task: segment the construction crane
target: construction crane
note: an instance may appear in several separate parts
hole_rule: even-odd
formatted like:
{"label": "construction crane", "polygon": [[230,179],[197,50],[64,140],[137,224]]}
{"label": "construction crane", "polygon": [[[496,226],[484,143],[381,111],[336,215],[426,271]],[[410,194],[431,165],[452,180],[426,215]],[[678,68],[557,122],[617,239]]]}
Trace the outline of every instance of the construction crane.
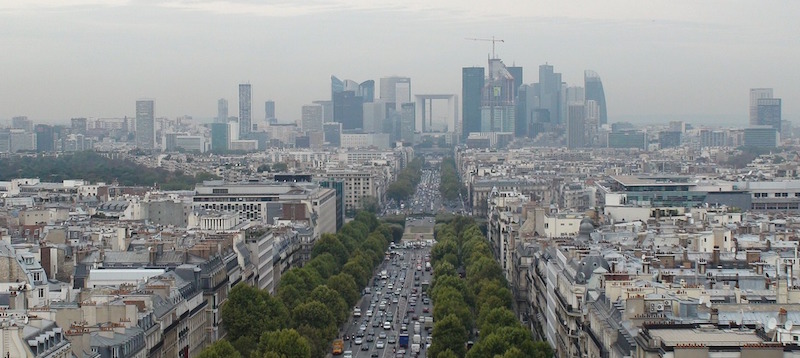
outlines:
{"label": "construction crane", "polygon": [[496,39],[493,35],[491,39],[477,38],[465,38],[466,40],[477,41],[488,41],[492,42],[492,58],[496,58],[495,53],[495,46],[497,42],[505,43],[504,42],[504,40],[500,39]]}

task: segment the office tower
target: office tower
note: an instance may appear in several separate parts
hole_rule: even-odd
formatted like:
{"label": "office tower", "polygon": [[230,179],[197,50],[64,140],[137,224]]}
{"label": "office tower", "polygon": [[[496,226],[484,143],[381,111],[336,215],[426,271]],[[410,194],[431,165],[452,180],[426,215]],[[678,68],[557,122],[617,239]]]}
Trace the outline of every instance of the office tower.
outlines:
{"label": "office tower", "polygon": [[239,137],[243,139],[247,139],[248,135],[252,130],[251,101],[251,84],[239,84]]}
{"label": "office tower", "polygon": [[336,77],[335,76],[331,76],[331,100],[333,100],[335,94],[344,91],[344,82]]}
{"label": "office tower", "polygon": [[342,91],[334,94],[333,102],[334,122],[342,123],[342,130],[348,130],[363,129],[363,98],[359,96],[358,97],[354,91]]}
{"label": "office tower", "polygon": [[594,147],[600,142],[598,137],[600,124],[600,110],[598,102],[594,100],[587,100],[585,106],[585,117],[586,137],[586,141],[585,145],[589,147]]}
{"label": "office tower", "polygon": [[756,105],[757,111],[757,125],[766,125],[774,128],[780,132],[781,130],[781,99],[777,98],[759,98]]}
{"label": "office tower", "polygon": [[229,132],[230,125],[227,123],[211,123],[211,150],[216,152],[220,152],[227,151],[230,139],[229,136]]}
{"label": "office tower", "polygon": [[506,68],[510,74],[511,74],[514,79],[514,85],[515,91],[518,91],[520,87],[523,83],[523,68],[519,66],[508,66],[510,67],[506,67]]}
{"label": "office tower", "polygon": [[21,129],[27,132],[32,132],[33,128],[32,121],[27,118],[29,117],[25,116],[17,116],[12,118],[12,128],[15,129]]}
{"label": "office tower", "polygon": [[301,127],[303,132],[322,132],[323,128],[323,107],[320,105],[303,105],[301,115]]}
{"label": "office tower", "polygon": [[485,81],[484,71],[484,67],[466,67],[462,69],[462,131],[461,136],[463,140],[471,133],[481,131],[481,109],[482,93]]}
{"label": "office tower", "polygon": [[572,103],[568,105],[567,122],[567,147],[571,149],[576,148],[581,148],[585,147],[585,138],[586,134],[585,125],[585,105],[582,103]]}
{"label": "office tower", "polygon": [[515,81],[513,77],[500,59],[489,59],[489,75],[483,88],[481,106],[481,132],[509,132],[514,133],[515,120],[516,114],[515,102],[516,94]]}
{"label": "office tower", "polygon": [[321,106],[322,106],[323,116],[323,123],[333,122],[333,101],[331,100],[318,100],[316,101],[312,101],[313,104],[317,104]]}
{"label": "office tower", "polygon": [[539,91],[539,108],[547,110],[550,123],[555,124],[563,124],[564,120],[561,109],[561,94],[562,82],[560,73],[555,73],[552,65],[547,64],[539,66],[539,81],[536,85]]}
{"label": "office tower", "polygon": [[71,121],[71,125],[72,133],[77,134],[86,134],[88,127],[87,119],[85,118],[72,118]]}
{"label": "office tower", "polygon": [[341,142],[342,124],[335,122],[331,122],[323,124],[324,140],[329,145],[335,147],[341,147]]}
{"label": "office tower", "polygon": [[416,120],[415,116],[416,114],[416,103],[405,103],[401,105],[400,118],[400,138],[403,142],[408,144],[414,142],[414,136]]}
{"label": "office tower", "polygon": [[228,109],[228,102],[225,98],[220,98],[218,101],[218,114],[216,118],[215,123],[227,123],[229,114]]}
{"label": "office tower", "polygon": [[385,77],[380,79],[380,98],[389,103],[394,103],[396,110],[400,111],[402,104],[412,102],[411,91],[411,79],[407,77],[391,76],[393,77]]}
{"label": "office tower", "polygon": [[386,108],[388,103],[382,99],[378,99],[373,102],[363,104],[364,128],[363,129],[365,133],[383,133],[383,124],[386,118],[387,113]]}
{"label": "office tower", "polygon": [[759,125],[758,120],[758,109],[757,107],[759,99],[768,98],[773,98],[773,88],[751,88],[750,91],[749,119],[751,125]]}
{"label": "office tower", "polygon": [[36,147],[38,152],[50,152],[54,151],[54,134],[53,127],[49,125],[42,124],[38,124],[35,126],[36,140]]}
{"label": "office tower", "polygon": [[368,80],[359,84],[359,90],[357,93],[362,99],[364,103],[369,103],[374,101],[375,97],[375,84],[374,80]]}
{"label": "office tower", "polygon": [[767,148],[773,148],[778,146],[779,142],[779,132],[774,127],[766,125],[756,125],[744,129],[744,147]]}
{"label": "office tower", "polygon": [[269,101],[265,101],[265,120],[269,123],[276,119],[275,110],[275,102],[271,100],[267,100]]}
{"label": "office tower", "polygon": [[145,150],[151,150],[155,149],[155,129],[154,106],[154,100],[138,100],[136,103],[136,127],[135,142],[137,148]]}
{"label": "office tower", "polygon": [[585,99],[588,101],[594,101],[597,103],[599,110],[599,125],[604,125],[608,123],[607,118],[606,102],[602,82],[600,76],[595,72],[587,69],[584,74]]}

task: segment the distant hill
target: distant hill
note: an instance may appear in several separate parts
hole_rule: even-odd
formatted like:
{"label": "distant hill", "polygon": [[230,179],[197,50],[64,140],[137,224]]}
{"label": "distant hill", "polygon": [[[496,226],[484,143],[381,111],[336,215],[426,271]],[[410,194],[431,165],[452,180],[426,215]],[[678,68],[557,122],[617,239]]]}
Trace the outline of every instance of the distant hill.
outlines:
{"label": "distant hill", "polygon": [[59,182],[69,179],[83,179],[93,183],[100,182],[112,183],[116,179],[120,185],[131,186],[152,186],[157,184],[163,190],[192,190],[198,182],[217,178],[209,173],[201,173],[196,176],[186,175],[181,172],[172,172],[158,168],[151,168],[126,160],[109,159],[90,151],[52,157],[47,156],[35,157],[16,157],[0,159],[0,180],[6,181],[16,178],[38,178],[44,182]]}

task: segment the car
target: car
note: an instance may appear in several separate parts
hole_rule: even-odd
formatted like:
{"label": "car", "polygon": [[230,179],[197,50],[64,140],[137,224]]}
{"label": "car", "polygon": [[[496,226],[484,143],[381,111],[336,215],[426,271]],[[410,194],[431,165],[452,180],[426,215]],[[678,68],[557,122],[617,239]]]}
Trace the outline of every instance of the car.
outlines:
{"label": "car", "polygon": [[368,342],[372,342],[374,341],[374,337],[373,335],[369,335],[368,337],[367,335],[366,341]]}
{"label": "car", "polygon": [[401,331],[406,331],[408,330],[407,325],[402,325],[401,327]]}
{"label": "car", "polygon": [[378,338],[381,339],[385,339],[387,338],[387,334],[384,332],[380,332]]}
{"label": "car", "polygon": [[418,316],[415,314],[411,316],[411,318],[413,321],[417,321],[418,320]]}
{"label": "car", "polygon": [[377,319],[373,322],[372,327],[380,327],[381,323],[380,325],[379,319],[378,321]]}
{"label": "car", "polygon": [[354,344],[359,345],[361,345],[363,343],[363,339],[360,337],[356,337],[354,341]]}
{"label": "car", "polygon": [[396,344],[396,336],[394,335],[390,335],[387,340],[388,344]]}
{"label": "car", "polygon": [[423,309],[423,313],[429,313],[430,311],[429,307],[424,307]]}
{"label": "car", "polygon": [[368,318],[369,317],[372,317],[374,313],[373,310],[369,309],[371,310],[368,310],[366,314]]}
{"label": "car", "polygon": [[361,346],[361,350],[364,351],[368,351],[369,349],[369,345],[367,344],[365,344]]}
{"label": "car", "polygon": [[384,342],[381,340],[380,340],[376,342],[375,347],[378,349],[383,349],[385,346]]}
{"label": "car", "polygon": [[377,352],[373,352],[370,357],[374,357],[375,358],[379,357],[379,354]]}
{"label": "car", "polygon": [[391,329],[391,323],[388,321],[386,321],[385,323],[384,321],[383,327],[386,331],[387,330]]}
{"label": "car", "polygon": [[344,354],[343,358],[353,358],[353,356],[352,351],[345,351]]}
{"label": "car", "polygon": [[408,324],[409,322],[409,317],[407,316],[405,317],[404,318],[402,322],[404,324]]}
{"label": "car", "polygon": [[360,333],[361,332],[365,331],[367,327],[366,326],[365,324],[361,324],[359,328]]}

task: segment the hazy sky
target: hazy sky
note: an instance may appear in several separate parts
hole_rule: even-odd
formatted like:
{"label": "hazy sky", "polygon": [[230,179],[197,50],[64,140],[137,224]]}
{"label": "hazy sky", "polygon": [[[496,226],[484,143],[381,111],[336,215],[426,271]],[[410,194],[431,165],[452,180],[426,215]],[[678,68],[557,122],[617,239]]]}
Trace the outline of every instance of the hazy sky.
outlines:
{"label": "hazy sky", "polygon": [[569,0],[274,0],[0,0],[0,120],[23,114],[36,121],[65,121],[71,117],[133,116],[137,98],[155,98],[157,116],[173,117],[186,114],[201,118],[215,117],[217,98],[228,98],[231,116],[238,114],[238,83],[249,82],[253,87],[253,117],[264,118],[264,100],[274,99],[281,122],[299,119],[301,105],[330,97],[330,76],[361,81],[394,75],[410,76],[414,93],[461,93],[461,66],[485,65],[492,44],[464,40],[468,37],[495,37],[506,40],[496,48],[506,64],[524,66],[526,84],[538,81],[538,65],[549,62],[569,84],[583,85],[583,69],[593,69],[601,75],[605,88],[610,122],[622,119],[644,121],[684,118],[691,121],[728,118],[733,126],[746,123],[749,87],[774,87],[776,97],[783,98],[783,118],[798,121],[800,93],[800,21],[800,0]]}

